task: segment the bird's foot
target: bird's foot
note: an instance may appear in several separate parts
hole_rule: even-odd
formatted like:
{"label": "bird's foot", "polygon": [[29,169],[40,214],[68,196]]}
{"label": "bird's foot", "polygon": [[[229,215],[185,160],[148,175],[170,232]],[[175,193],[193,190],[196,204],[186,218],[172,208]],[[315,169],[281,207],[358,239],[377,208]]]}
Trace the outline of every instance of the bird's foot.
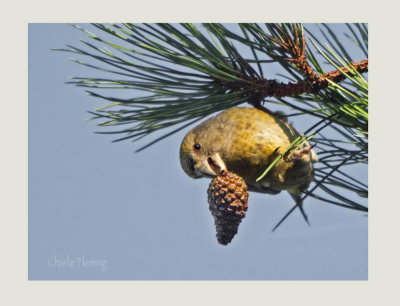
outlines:
{"label": "bird's foot", "polygon": [[313,149],[315,145],[311,146],[308,146],[294,151],[294,148],[289,149],[284,155],[283,158],[286,162],[293,162],[302,158],[303,155],[307,154]]}

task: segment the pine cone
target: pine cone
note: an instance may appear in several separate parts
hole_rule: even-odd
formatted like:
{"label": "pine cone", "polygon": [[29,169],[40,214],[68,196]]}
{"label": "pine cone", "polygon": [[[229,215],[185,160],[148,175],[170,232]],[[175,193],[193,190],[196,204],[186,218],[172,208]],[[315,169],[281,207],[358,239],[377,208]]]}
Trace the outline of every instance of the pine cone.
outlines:
{"label": "pine cone", "polygon": [[223,245],[227,245],[237,233],[239,225],[244,217],[248,207],[248,197],[247,186],[245,182],[242,178],[235,174],[226,170],[222,170],[211,182],[208,191],[208,196],[209,208],[215,220],[218,242]]}

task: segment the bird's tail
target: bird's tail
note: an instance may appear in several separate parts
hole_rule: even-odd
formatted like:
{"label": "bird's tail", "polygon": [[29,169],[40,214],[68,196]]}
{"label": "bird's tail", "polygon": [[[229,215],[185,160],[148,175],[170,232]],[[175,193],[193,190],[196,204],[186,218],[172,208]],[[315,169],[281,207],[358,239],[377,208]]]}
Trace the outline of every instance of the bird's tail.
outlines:
{"label": "bird's tail", "polygon": [[295,200],[296,204],[293,208],[289,210],[286,214],[275,226],[272,230],[273,233],[284,221],[296,208],[296,207],[299,208],[300,211],[307,224],[310,225],[308,218],[304,210],[303,206],[302,193],[300,190],[301,189],[290,189],[289,192],[292,198]]}
{"label": "bird's tail", "polygon": [[302,196],[303,195],[301,191],[297,189],[290,189],[289,192],[292,198],[293,198],[303,217],[307,223],[309,226],[310,224],[308,218],[304,210]]}

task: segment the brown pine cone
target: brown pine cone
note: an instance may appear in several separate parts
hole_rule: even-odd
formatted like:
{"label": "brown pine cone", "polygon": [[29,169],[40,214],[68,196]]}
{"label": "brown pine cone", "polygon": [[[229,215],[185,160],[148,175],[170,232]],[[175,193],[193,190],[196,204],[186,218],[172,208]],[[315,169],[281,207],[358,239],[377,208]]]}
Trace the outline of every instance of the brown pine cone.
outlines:
{"label": "brown pine cone", "polygon": [[237,233],[239,225],[244,217],[248,207],[248,189],[244,180],[239,176],[226,170],[221,170],[219,174],[211,182],[208,191],[208,196],[209,208],[215,220],[218,242],[223,245],[227,245]]}

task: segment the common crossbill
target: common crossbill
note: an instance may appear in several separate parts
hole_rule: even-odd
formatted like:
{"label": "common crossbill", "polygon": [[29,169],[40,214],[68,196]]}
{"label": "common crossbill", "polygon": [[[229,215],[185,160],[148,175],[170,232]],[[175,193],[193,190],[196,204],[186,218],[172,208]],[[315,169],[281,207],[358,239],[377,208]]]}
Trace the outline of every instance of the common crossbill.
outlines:
{"label": "common crossbill", "polygon": [[242,108],[236,107],[228,109],[217,115],[205,121],[187,133],[182,142],[180,150],[180,161],[183,169],[191,178],[207,177],[211,178],[217,175],[221,169],[226,169],[239,175],[244,179],[250,191],[265,193],[276,194],[283,190],[287,190],[301,209],[301,194],[308,186],[313,178],[313,164],[317,159],[316,155],[306,140],[295,153],[296,157],[289,159],[283,159],[270,170],[265,177],[257,182],[256,180],[279,155],[285,152],[290,144],[300,135],[289,123],[270,112],[254,108]]}

